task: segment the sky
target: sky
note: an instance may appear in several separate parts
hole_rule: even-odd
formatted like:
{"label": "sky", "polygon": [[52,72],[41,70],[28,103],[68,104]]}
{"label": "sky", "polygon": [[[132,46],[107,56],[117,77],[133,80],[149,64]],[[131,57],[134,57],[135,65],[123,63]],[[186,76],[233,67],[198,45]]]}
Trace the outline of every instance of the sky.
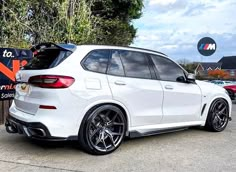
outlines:
{"label": "sky", "polygon": [[[141,18],[133,21],[134,26],[137,28],[137,34],[132,46],[151,49],[153,50],[160,51],[166,54],[171,58],[175,60],[187,59],[187,60],[197,62],[201,61],[204,62],[215,62],[224,56],[236,55],[236,0],[144,0],[144,5],[143,14]],[[197,42],[204,37],[210,37],[214,39],[217,45],[216,53],[208,57],[200,55],[197,49]]]}

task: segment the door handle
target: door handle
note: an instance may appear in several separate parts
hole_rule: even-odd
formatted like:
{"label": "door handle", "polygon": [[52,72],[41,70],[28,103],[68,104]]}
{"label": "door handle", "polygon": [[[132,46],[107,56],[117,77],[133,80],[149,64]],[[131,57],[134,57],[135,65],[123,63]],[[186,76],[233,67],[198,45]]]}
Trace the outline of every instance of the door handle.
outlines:
{"label": "door handle", "polygon": [[173,86],[169,85],[165,85],[165,89],[167,89],[172,90],[173,88]]}
{"label": "door handle", "polygon": [[122,81],[115,81],[115,84],[118,85],[126,85],[126,83]]}

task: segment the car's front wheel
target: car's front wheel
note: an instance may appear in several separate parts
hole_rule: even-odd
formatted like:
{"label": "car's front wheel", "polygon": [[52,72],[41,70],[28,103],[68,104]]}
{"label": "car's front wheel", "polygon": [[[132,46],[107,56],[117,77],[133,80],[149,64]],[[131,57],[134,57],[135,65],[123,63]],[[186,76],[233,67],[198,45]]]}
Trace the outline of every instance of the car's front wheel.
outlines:
{"label": "car's front wheel", "polygon": [[85,150],[86,151],[93,154],[100,155],[108,154],[112,152],[119,147],[125,135],[126,127],[126,120],[124,115],[122,111],[117,107],[113,105],[103,105],[91,111],[86,115],[85,119],[81,125],[82,125],[80,129],[79,136],[80,141],[81,145]]}
{"label": "car's front wheel", "polygon": [[218,132],[223,131],[226,127],[228,123],[229,117],[229,107],[227,101],[221,98],[214,100],[210,107],[207,118],[205,126],[205,128],[211,131]]}

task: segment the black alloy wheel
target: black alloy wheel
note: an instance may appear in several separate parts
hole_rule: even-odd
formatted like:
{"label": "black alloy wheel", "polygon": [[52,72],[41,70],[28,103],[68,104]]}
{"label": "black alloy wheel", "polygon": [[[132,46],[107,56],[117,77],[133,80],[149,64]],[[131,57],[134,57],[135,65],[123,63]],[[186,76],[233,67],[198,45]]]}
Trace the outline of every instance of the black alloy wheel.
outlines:
{"label": "black alloy wheel", "polygon": [[126,120],[123,113],[118,107],[111,105],[104,105],[99,107],[94,110],[89,114],[87,119],[84,123],[81,129],[82,135],[82,137],[80,133],[80,139],[82,139],[83,148],[88,152],[93,154],[102,155],[110,153],[117,149],[121,143],[125,135],[126,129]]}
{"label": "black alloy wheel", "polygon": [[205,127],[209,130],[217,132],[223,131],[226,127],[228,123],[229,117],[229,106],[226,100],[219,98],[221,99],[216,99],[211,105],[210,110],[209,110],[207,119]]}

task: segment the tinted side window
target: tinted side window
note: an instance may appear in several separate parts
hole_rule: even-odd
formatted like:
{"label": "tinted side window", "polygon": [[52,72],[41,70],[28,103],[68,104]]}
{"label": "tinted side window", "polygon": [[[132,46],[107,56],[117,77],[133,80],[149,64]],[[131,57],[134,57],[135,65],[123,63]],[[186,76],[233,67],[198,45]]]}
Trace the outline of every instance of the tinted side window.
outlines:
{"label": "tinted side window", "polygon": [[119,76],[124,76],[124,71],[122,63],[120,57],[119,51],[115,50],[112,52],[112,56],[111,58],[109,67],[108,72],[108,74]]}
{"label": "tinted side window", "polygon": [[108,63],[109,53],[111,51],[107,50],[95,50],[91,52],[90,52],[86,58],[83,63],[83,65],[86,69],[90,71],[102,73],[106,73],[106,71]]}
{"label": "tinted side window", "polygon": [[161,80],[170,81],[178,81],[177,78],[181,77],[185,78],[184,71],[176,64],[170,60],[166,58],[161,57],[153,55],[151,55],[151,57],[157,69],[160,76]]}
{"label": "tinted side window", "polygon": [[142,53],[130,51],[120,51],[120,55],[124,68],[126,77],[134,77],[138,78],[151,79],[151,75],[149,67],[148,60],[146,55]]}

